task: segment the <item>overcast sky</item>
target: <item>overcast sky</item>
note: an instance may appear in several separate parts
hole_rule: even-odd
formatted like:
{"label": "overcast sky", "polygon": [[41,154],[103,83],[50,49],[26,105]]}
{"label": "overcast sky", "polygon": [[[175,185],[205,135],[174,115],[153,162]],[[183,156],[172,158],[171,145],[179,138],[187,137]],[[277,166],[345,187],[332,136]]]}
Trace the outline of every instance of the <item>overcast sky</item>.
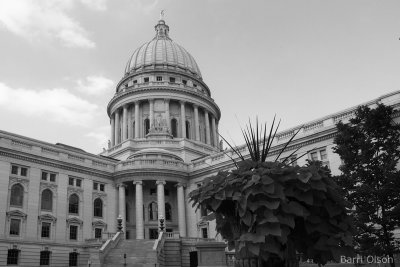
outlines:
{"label": "overcast sky", "polygon": [[193,55],[201,69],[202,75],[222,113],[219,132],[238,143],[242,143],[239,126],[244,124],[248,118],[258,117],[262,121],[271,121],[274,115],[282,119],[281,130],[336,112],[400,89],[400,1],[339,0],[247,1],[219,0],[38,0],[0,0],[0,129],[51,143],[59,142],[78,147],[97,154],[106,146],[110,133],[109,120],[106,113],[106,105],[115,92],[115,86],[124,74],[124,67],[130,55],[136,48],[154,37],[154,26],[157,22],[160,10],[165,9],[165,19],[170,28],[170,37]]}

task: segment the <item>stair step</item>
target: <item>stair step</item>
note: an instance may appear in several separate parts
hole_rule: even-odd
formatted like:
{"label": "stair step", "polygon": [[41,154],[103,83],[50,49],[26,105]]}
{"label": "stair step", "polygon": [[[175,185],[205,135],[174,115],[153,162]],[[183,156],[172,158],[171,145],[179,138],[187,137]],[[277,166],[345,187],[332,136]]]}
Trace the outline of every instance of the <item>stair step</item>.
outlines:
{"label": "stair step", "polygon": [[[157,253],[153,249],[154,244],[155,240],[121,240],[116,247],[109,252],[105,258],[104,262],[103,267],[118,267],[123,266],[138,267],[154,267],[157,262]],[[126,259],[124,259],[124,254],[126,255]],[[126,266],[124,264],[126,261]]]}

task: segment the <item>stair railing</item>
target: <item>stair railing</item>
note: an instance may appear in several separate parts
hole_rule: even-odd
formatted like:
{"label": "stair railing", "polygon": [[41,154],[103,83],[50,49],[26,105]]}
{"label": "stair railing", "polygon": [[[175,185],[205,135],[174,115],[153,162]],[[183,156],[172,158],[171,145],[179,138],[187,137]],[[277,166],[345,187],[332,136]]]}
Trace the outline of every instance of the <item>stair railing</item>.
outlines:
{"label": "stair railing", "polygon": [[159,235],[155,242],[153,246],[153,251],[154,249],[157,253],[157,261],[158,265],[156,266],[164,266],[164,251],[163,249],[166,237],[166,235],[164,231],[161,231],[160,230]]}
{"label": "stair railing", "polygon": [[100,258],[100,262],[103,263],[104,261],[104,259],[110,250],[114,248],[119,242],[122,238],[123,234],[122,232],[117,232],[114,236],[106,241],[99,250]]}

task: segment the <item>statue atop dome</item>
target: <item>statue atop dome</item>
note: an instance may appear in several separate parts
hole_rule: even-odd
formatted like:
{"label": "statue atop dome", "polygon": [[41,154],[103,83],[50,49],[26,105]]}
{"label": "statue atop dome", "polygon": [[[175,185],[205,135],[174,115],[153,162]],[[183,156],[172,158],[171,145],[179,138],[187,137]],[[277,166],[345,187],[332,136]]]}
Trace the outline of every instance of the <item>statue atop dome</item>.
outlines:
{"label": "statue atop dome", "polygon": [[160,20],[164,20],[165,12],[165,10],[161,10],[160,13]]}
{"label": "statue atop dome", "polygon": [[156,37],[154,38],[169,38],[168,34],[169,32],[169,26],[167,25],[166,24],[164,20],[164,10],[161,10],[160,15],[160,19],[155,27],[156,33]]}

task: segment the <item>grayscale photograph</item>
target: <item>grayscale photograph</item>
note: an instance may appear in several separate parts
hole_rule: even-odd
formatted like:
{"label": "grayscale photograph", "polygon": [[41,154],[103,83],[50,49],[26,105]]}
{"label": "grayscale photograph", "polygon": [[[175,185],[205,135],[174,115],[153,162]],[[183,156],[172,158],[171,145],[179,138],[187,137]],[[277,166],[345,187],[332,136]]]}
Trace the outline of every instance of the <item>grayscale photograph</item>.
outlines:
{"label": "grayscale photograph", "polygon": [[0,0],[0,266],[109,267],[392,267],[400,266],[400,3],[393,0],[253,0]]}

